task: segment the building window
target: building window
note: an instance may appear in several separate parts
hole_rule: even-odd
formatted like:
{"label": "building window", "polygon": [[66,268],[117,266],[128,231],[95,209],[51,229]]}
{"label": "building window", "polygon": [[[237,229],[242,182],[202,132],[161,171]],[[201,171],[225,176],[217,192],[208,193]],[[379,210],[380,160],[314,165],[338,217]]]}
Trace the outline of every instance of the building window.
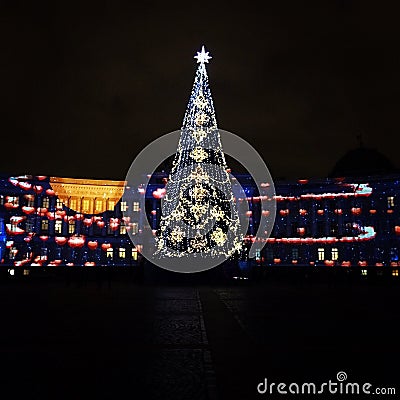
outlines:
{"label": "building window", "polygon": [[338,224],[336,223],[331,223],[330,226],[330,235],[332,236],[336,236],[338,232]]}
{"label": "building window", "polygon": [[4,196],[2,195],[0,195],[0,205],[3,205],[4,203]]}
{"label": "building window", "polygon": [[70,220],[69,222],[68,229],[68,233],[70,234],[74,234],[75,232],[75,220]]}
{"label": "building window", "polygon": [[345,235],[352,236],[353,234],[353,224],[349,222],[347,224],[346,222],[345,229]]}
{"label": "building window", "polygon": [[103,201],[101,200],[97,200],[96,199],[95,204],[96,211],[101,211],[103,206]]}
{"label": "building window", "polygon": [[293,260],[297,260],[299,256],[299,253],[298,248],[292,248],[292,258]]}
{"label": "building window", "polygon": [[326,236],[326,225],[324,221],[317,221],[317,235],[318,237],[322,237]]}
{"label": "building window", "polygon": [[47,258],[48,249],[46,248],[42,248],[41,250],[40,259],[42,260],[46,260]]}
{"label": "building window", "polygon": [[260,261],[261,259],[261,251],[262,250],[258,249],[256,251],[255,257],[256,261]]}
{"label": "building window", "polygon": [[269,248],[266,251],[266,257],[267,261],[272,261],[274,257],[273,250]]}
{"label": "building window", "polygon": [[18,206],[19,204],[19,197],[17,196],[9,196],[7,200],[7,202],[11,203],[15,206]]}
{"label": "building window", "polygon": [[374,253],[375,258],[381,260],[384,258],[384,250],[380,247],[376,247]]}
{"label": "building window", "polygon": [[135,202],[137,201],[133,202],[133,211],[138,212],[139,210],[139,202]]}
{"label": "building window", "polygon": [[11,247],[13,248],[10,248],[9,254],[9,258],[10,260],[14,260],[18,252],[18,249],[15,247]]}
{"label": "building window", "polygon": [[82,200],[82,212],[84,213],[88,213],[90,210],[90,201],[89,199],[86,199]]}
{"label": "building window", "polygon": [[75,199],[70,199],[69,202],[69,208],[75,210],[77,210],[77,200]]}
{"label": "building window", "polygon": [[331,255],[331,260],[338,260],[339,256],[339,253],[338,248],[332,248]]}
{"label": "building window", "polygon": [[47,219],[43,219],[41,222],[41,230],[45,232],[47,232],[49,228],[49,221]]}
{"label": "building window", "polygon": [[56,220],[55,223],[55,233],[57,234],[61,234],[62,232],[62,220]]}
{"label": "building window", "polygon": [[325,259],[325,255],[324,248],[318,248],[318,260],[320,261],[324,261]]}
{"label": "building window", "polygon": [[113,248],[108,248],[106,254],[107,258],[111,258],[112,260],[113,256]]}
{"label": "building window", "polygon": [[394,207],[395,203],[394,205],[394,197],[392,196],[388,196],[387,199],[387,204],[388,208]]}
{"label": "building window", "polygon": [[62,259],[62,249],[60,248],[56,248],[55,251],[55,259],[59,259],[58,260]]}
{"label": "building window", "polygon": [[362,269],[361,272],[363,276],[366,276],[367,274],[367,270],[366,269]]}
{"label": "building window", "polygon": [[125,248],[119,248],[119,257],[121,258],[125,258],[125,253],[126,255],[125,251]]}
{"label": "building window", "polygon": [[399,273],[397,269],[392,271],[392,276],[394,276],[398,277],[399,275]]}
{"label": "building window", "polygon": [[121,222],[120,227],[120,233],[121,235],[126,234],[126,227],[124,222]]}
{"label": "building window", "polygon": [[26,222],[25,229],[27,233],[28,231],[28,233],[33,231],[34,224],[32,220],[27,220]]}
{"label": "building window", "polygon": [[132,223],[132,233],[134,234],[138,233],[138,223]]}
{"label": "building window", "polygon": [[12,232],[16,232],[18,228],[17,224],[13,223],[11,223],[10,230]]}
{"label": "building window", "polygon": [[128,207],[127,202],[125,201],[121,201],[120,205],[121,209],[122,213],[123,212],[127,211]]}
{"label": "building window", "polygon": [[114,209],[115,205],[115,201],[111,200],[108,200],[108,210],[112,210],[111,211]]}
{"label": "building window", "polygon": [[58,209],[62,209],[63,207],[63,203],[61,199],[57,198],[56,201],[56,208]]}
{"label": "building window", "polygon": [[26,197],[27,199],[27,203],[25,204],[29,207],[33,207],[34,205],[34,196],[32,195],[27,195]]}
{"label": "building window", "polygon": [[137,255],[138,253],[136,248],[132,248],[132,258],[135,262],[137,259]]}
{"label": "building window", "polygon": [[390,253],[391,261],[398,261],[398,251],[396,247],[392,247],[394,248],[391,248]]}
{"label": "building window", "polygon": [[42,207],[45,208],[49,208],[49,198],[47,197],[43,197],[42,202]]}
{"label": "building window", "polygon": [[291,236],[297,236],[297,235],[299,231],[298,224],[294,221],[291,225]]}

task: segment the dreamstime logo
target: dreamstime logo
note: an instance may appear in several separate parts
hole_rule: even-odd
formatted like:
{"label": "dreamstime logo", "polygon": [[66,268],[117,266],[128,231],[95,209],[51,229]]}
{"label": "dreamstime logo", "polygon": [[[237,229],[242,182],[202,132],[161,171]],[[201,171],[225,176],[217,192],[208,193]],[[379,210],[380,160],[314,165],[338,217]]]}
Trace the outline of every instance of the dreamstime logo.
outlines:
{"label": "dreamstime logo", "polygon": [[[149,220],[146,211],[146,193],[149,189],[152,177],[157,168],[170,157],[175,155],[182,132],[179,130],[162,136],[151,143],[143,149],[131,164],[125,180],[125,189],[122,199],[128,206],[122,214],[126,225],[136,229],[126,229],[131,240],[145,258],[160,267],[170,270],[188,273],[197,272],[215,267],[228,258],[231,254],[214,254],[210,251],[211,256],[205,256],[200,252],[186,255],[182,257],[156,257],[157,247],[156,235],[159,228],[156,224],[156,219]],[[253,179],[260,207],[259,224],[255,235],[256,239],[251,245],[249,252],[249,257],[253,257],[260,251],[273,228],[276,212],[275,188],[270,172],[258,152],[247,142],[235,134],[218,129],[224,154],[231,157],[245,168]],[[249,207],[247,200],[248,194],[237,178],[229,173],[232,192],[234,199],[242,199],[237,209],[240,225],[240,229],[232,235],[227,234],[225,238],[228,247],[233,248],[245,235],[251,222],[252,211]],[[229,199],[231,195],[227,190],[226,183],[214,181],[212,190],[221,194],[223,198]],[[221,170],[221,166],[217,165],[207,164],[207,175],[223,176],[226,172]],[[201,233],[202,237],[209,235],[214,226],[208,224]],[[153,215],[171,207],[171,204],[163,204],[162,198],[160,210],[152,210]],[[213,234],[214,241],[218,242],[222,233],[217,230]],[[129,207],[135,203],[140,207]],[[164,190],[168,191],[168,182]],[[192,230],[193,238],[197,234]],[[192,190],[189,185],[187,190]]]}
{"label": "dreamstime logo", "polygon": [[339,382],[343,382],[343,381],[347,380],[347,374],[343,371],[339,371],[336,376],[336,378]]}
{"label": "dreamstime logo", "polygon": [[267,377],[257,385],[257,392],[262,395],[281,394],[285,395],[290,394],[347,394],[360,394],[391,395],[395,395],[397,390],[393,387],[375,387],[370,383],[364,383],[346,382],[348,377],[345,371],[339,371],[336,375],[336,381],[331,380],[317,384],[313,382],[305,382],[301,384],[295,383],[282,383],[268,382]]}

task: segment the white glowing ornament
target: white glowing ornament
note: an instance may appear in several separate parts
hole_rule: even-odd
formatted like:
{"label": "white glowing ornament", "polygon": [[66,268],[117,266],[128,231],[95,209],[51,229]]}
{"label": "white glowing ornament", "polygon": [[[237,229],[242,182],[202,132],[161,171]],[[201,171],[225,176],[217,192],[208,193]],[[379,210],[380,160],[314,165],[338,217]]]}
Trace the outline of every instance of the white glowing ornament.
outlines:
{"label": "white glowing ornament", "polygon": [[206,52],[204,46],[202,46],[202,48],[201,52],[197,52],[197,55],[193,57],[197,59],[197,63],[207,63],[210,61],[207,61],[213,57],[209,56],[209,52]]}

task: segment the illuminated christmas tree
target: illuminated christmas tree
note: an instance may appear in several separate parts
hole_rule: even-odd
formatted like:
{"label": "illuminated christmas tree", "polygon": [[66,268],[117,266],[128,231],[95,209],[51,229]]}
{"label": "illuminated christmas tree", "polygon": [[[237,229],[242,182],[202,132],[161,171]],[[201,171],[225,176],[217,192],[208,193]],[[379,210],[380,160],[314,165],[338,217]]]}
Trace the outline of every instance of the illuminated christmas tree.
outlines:
{"label": "illuminated christmas tree", "polygon": [[166,189],[166,194],[162,206],[162,213],[159,232],[157,238],[157,250],[156,255],[160,257],[182,257],[189,254],[200,255],[205,257],[228,256],[241,249],[242,238],[240,232],[240,223],[231,183],[222,147],[205,65],[211,57],[205,50],[203,45],[202,51],[195,56],[199,65],[196,74],[194,83],[181,130],[181,134],[178,147]]}

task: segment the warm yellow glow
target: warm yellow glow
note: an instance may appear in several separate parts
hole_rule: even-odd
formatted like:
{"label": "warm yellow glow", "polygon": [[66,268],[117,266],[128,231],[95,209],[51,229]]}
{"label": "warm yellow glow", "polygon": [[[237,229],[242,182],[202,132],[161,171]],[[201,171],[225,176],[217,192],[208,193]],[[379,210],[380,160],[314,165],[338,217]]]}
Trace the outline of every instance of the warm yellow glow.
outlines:
{"label": "warm yellow glow", "polygon": [[107,210],[113,211],[115,205],[122,197],[124,190],[124,181],[103,180],[83,179],[70,178],[50,177],[50,184],[56,195],[63,203],[63,204],[77,212],[81,212],[93,214],[101,213]]}

